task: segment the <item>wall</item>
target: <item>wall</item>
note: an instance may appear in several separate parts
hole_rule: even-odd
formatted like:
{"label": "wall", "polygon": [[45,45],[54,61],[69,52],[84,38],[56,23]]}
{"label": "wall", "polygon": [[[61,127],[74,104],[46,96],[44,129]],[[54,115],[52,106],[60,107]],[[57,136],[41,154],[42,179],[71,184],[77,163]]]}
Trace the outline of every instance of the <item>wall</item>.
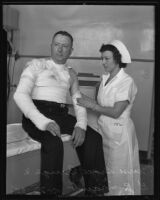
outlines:
{"label": "wall", "polygon": [[[138,139],[141,150],[148,150],[150,119],[154,72],[154,25],[153,21],[154,17],[154,11],[153,6],[94,6],[78,5],[74,6],[52,5],[12,5],[10,6],[20,11],[19,25],[19,45],[18,49],[20,55],[50,55],[50,46],[52,35],[55,32],[59,30],[67,30],[74,36],[74,50],[72,56],[77,56],[100,57],[99,50],[102,43],[106,43],[113,39],[120,39],[126,44],[131,54],[132,59],[144,59],[144,62],[134,62],[127,68],[127,72],[132,75],[135,80],[138,87],[138,93],[133,110],[132,116],[136,126]],[[103,74],[103,68],[99,60],[69,60],[69,63],[74,66],[75,70],[78,72],[92,72],[99,75]],[[15,89],[13,87],[8,104],[8,123],[19,122],[21,119],[21,114],[12,99],[12,95]],[[19,80],[19,76],[27,60],[32,59],[21,57],[15,64],[13,82],[13,84],[17,84]],[[13,69],[13,63],[10,69],[12,75]],[[146,62],[146,60],[153,60],[153,62]]]}

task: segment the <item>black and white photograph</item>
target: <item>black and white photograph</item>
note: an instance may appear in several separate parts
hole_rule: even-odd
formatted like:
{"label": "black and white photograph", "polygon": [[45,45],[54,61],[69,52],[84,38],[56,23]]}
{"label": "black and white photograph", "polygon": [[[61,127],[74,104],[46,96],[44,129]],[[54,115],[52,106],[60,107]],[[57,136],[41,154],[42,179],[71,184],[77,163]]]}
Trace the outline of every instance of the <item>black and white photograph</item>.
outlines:
{"label": "black and white photograph", "polygon": [[155,6],[151,4],[146,5],[122,4],[95,5],[79,4],[68,5],[48,4],[4,4],[2,8],[2,16],[3,42],[6,46],[6,125],[6,151],[5,180],[6,195],[27,195],[38,196],[45,200],[46,195],[51,195],[55,198],[64,197],[92,197],[133,196],[154,195],[155,184],[154,180],[155,176],[154,169],[155,115],[154,111],[155,103],[155,86],[154,82],[155,70]]}

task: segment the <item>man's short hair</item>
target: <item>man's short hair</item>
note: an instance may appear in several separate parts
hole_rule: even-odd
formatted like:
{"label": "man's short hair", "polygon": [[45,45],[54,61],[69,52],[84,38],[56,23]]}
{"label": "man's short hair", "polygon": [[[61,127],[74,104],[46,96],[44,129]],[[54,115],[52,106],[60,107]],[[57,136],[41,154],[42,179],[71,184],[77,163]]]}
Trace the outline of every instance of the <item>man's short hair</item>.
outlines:
{"label": "man's short hair", "polygon": [[68,36],[70,38],[72,45],[73,43],[73,38],[71,34],[66,31],[60,31],[56,32],[53,36],[52,41],[56,36],[56,35],[60,34],[61,35]]}

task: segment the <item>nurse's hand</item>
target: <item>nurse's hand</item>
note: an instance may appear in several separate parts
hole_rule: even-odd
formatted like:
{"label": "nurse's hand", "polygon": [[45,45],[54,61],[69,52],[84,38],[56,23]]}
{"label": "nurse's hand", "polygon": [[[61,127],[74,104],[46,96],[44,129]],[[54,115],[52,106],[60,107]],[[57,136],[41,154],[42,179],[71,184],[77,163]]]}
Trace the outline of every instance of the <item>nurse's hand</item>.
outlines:
{"label": "nurse's hand", "polygon": [[50,132],[51,133],[53,134],[51,135],[57,136],[61,138],[60,129],[59,125],[55,122],[49,122],[46,127],[46,130]]}
{"label": "nurse's hand", "polygon": [[94,110],[94,109],[97,104],[94,100],[89,98],[90,97],[85,98],[87,97],[83,97],[81,98],[77,98],[77,105],[90,109]]}
{"label": "nurse's hand", "polygon": [[80,97],[91,102],[96,103],[96,101],[92,98],[82,93],[81,94],[82,97]]}
{"label": "nurse's hand", "polygon": [[75,127],[75,128],[71,137],[71,139],[73,143],[73,147],[75,148],[82,145],[85,139],[85,130],[84,130],[79,127]]}

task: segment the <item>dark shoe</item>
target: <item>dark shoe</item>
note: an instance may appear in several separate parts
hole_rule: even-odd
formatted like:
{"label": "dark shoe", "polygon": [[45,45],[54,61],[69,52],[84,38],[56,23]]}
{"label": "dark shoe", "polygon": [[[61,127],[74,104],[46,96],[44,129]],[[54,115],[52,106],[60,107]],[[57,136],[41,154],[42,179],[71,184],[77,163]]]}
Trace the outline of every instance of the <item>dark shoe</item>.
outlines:
{"label": "dark shoe", "polygon": [[104,196],[104,192],[100,191],[85,191],[85,196],[88,197],[97,197]]}
{"label": "dark shoe", "polygon": [[78,188],[82,188],[83,187],[82,184],[82,180],[81,182],[82,178],[82,175],[81,168],[79,165],[78,167],[72,168],[70,172],[69,177],[70,181]]}

